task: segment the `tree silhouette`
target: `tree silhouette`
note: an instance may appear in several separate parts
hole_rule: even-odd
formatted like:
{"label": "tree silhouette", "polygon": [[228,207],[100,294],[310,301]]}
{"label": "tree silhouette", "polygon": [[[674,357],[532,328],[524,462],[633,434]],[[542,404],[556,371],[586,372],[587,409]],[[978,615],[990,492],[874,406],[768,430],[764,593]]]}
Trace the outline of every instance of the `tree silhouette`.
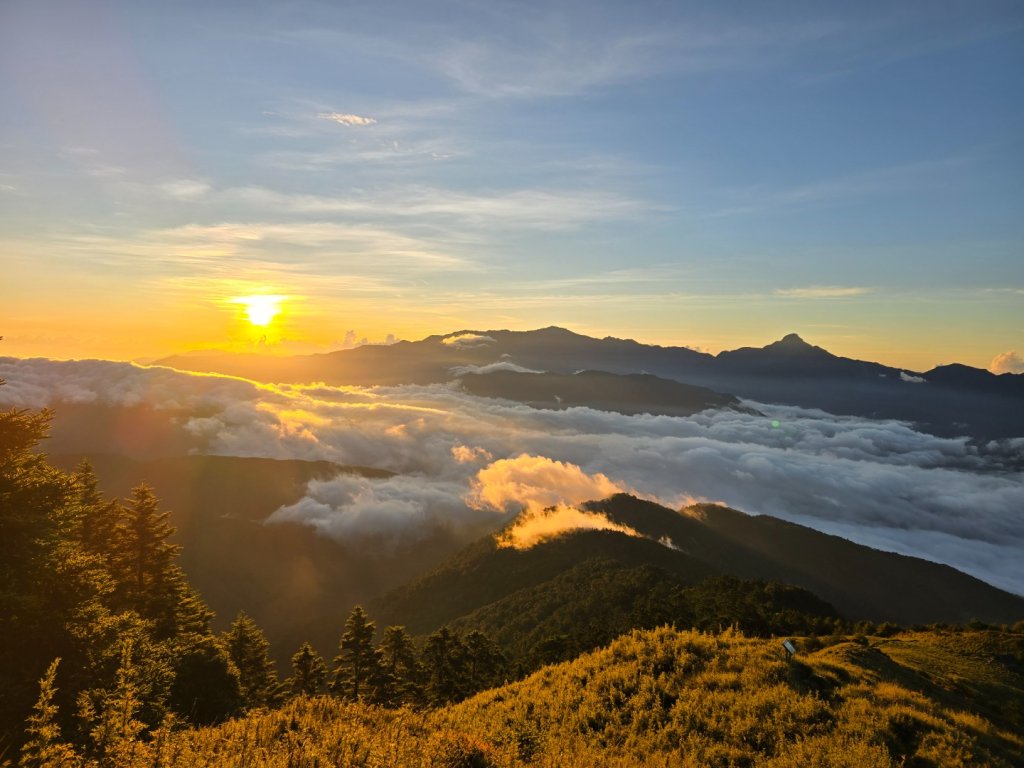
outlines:
{"label": "tree silhouette", "polygon": [[373,644],[375,629],[375,623],[370,620],[362,607],[357,605],[349,615],[339,645],[339,653],[334,660],[335,673],[332,688],[335,693],[343,698],[354,700],[370,695],[379,675],[380,667],[378,654]]}
{"label": "tree silhouette", "polygon": [[122,506],[115,500],[105,500],[98,487],[98,479],[88,459],[82,459],[73,475],[77,491],[77,537],[86,551],[103,558],[109,565],[116,556],[122,512]]}
{"label": "tree silhouette", "polygon": [[224,636],[224,642],[230,657],[238,671],[243,704],[247,708],[269,706],[277,703],[277,674],[268,653],[270,645],[262,631],[250,617],[243,612],[239,612],[229,631]]}
{"label": "tree silhouette", "polygon": [[[110,591],[110,581],[100,560],[86,553],[76,538],[75,484],[69,476],[48,465],[45,456],[34,451],[49,430],[50,411],[0,410],[0,660],[0,743],[18,745],[22,739],[21,726],[39,692],[38,681],[55,657],[65,658],[65,668],[74,669],[80,659],[87,657],[95,636],[94,627],[109,617],[103,602]],[[54,700],[66,704],[74,700],[75,690],[65,688]]]}
{"label": "tree silhouette", "polygon": [[413,704],[421,702],[423,697],[423,669],[417,658],[415,645],[403,626],[393,626],[386,629],[379,649],[382,672],[382,681],[379,703],[389,706],[395,706],[405,703]]}
{"label": "tree silhouette", "polygon": [[465,637],[466,661],[466,671],[467,684],[471,690],[476,691],[495,686],[501,683],[507,664],[507,659],[497,644],[482,632],[478,630],[473,630]]}
{"label": "tree silhouette", "polygon": [[169,521],[170,512],[159,510],[158,500],[150,487],[143,483],[133,489],[124,510],[124,521],[119,533],[117,570],[118,588],[118,608],[132,610],[153,621],[156,637],[164,639],[186,632],[207,635],[212,614],[188,584],[184,574],[175,561],[181,548],[167,540],[175,530]]}
{"label": "tree silhouette", "polygon": [[327,677],[327,668],[323,659],[308,642],[305,642],[291,658],[293,673],[290,683],[292,692],[298,695],[314,695],[322,691]]}
{"label": "tree silhouette", "polygon": [[432,704],[441,705],[463,698],[469,690],[466,669],[467,654],[465,646],[459,637],[446,626],[428,636],[424,648],[423,659],[428,677],[427,694]]}

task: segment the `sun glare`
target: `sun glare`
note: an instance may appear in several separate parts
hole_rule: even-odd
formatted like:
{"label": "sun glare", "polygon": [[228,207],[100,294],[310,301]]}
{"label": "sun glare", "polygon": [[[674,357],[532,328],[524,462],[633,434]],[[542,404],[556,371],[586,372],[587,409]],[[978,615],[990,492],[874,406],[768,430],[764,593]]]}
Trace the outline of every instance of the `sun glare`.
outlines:
{"label": "sun glare", "polygon": [[255,326],[264,327],[268,326],[281,311],[281,303],[284,297],[276,295],[254,295],[236,298],[236,302],[244,306],[246,315],[250,323]]}

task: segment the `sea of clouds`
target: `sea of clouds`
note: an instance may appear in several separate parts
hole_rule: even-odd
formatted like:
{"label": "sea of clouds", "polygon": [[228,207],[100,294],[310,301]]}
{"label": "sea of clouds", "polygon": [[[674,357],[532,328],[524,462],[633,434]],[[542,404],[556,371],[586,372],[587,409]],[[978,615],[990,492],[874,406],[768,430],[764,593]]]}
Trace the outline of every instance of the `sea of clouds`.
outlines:
{"label": "sea of clouds", "polygon": [[[296,521],[342,541],[382,535],[398,543],[413,542],[437,526],[478,530],[482,524],[497,527],[521,508],[535,515],[546,506],[567,507],[624,490],[677,507],[695,500],[719,501],[749,513],[772,515],[880,548],[946,563],[1003,588],[1024,595],[1024,475],[1018,469],[1024,438],[978,449],[965,438],[938,438],[898,421],[876,421],[793,407],[746,402],[763,416],[727,410],[707,411],[691,417],[629,416],[581,408],[550,411],[467,395],[454,384],[372,388],[256,384],[245,380],[103,361],[0,360],[0,406],[59,408],[60,402],[153,406],[214,454],[325,460],[392,470],[394,478],[372,479],[347,474],[310,483],[303,499],[274,513],[269,522]],[[566,526],[608,527],[565,512]]]}

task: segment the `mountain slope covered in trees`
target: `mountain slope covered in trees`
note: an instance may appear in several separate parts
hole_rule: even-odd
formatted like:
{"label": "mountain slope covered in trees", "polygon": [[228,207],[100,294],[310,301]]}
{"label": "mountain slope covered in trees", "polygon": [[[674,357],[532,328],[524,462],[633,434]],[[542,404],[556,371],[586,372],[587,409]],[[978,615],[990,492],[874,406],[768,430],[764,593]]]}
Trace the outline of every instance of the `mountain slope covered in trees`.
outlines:
{"label": "mountain slope covered in trees", "polygon": [[[695,505],[680,512],[624,494],[583,505],[645,535],[638,537],[612,531],[571,531],[523,550],[501,547],[491,535],[464,549],[427,575],[374,601],[371,606],[387,621],[404,621],[414,632],[427,632],[505,598],[519,590],[539,586],[590,560],[610,559],[625,567],[656,566],[691,586],[710,576],[728,575],[743,579],[775,580],[804,588],[831,604],[846,620],[902,623],[963,622],[972,619],[1009,624],[1024,617],[1024,598],[1009,594],[949,567],[914,558],[876,550],[771,517],[749,515],[717,505]],[[554,588],[550,594],[564,594],[567,602],[580,597]]]}

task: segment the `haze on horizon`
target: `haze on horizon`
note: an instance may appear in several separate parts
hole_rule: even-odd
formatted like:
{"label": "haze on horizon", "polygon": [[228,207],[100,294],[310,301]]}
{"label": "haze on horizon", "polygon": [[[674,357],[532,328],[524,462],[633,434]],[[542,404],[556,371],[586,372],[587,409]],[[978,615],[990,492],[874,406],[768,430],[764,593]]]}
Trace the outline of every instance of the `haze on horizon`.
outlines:
{"label": "haze on horizon", "polygon": [[538,3],[292,3],[16,2],[0,5],[0,329],[3,355],[150,359],[195,348],[303,352],[467,329],[569,327],[577,332],[717,350],[768,343],[791,331],[838,354],[919,370],[954,361],[1011,371],[1024,369],[1023,101],[1016,97],[1024,64],[1024,12],[1013,2],[762,4],[727,13],[716,4]]}

